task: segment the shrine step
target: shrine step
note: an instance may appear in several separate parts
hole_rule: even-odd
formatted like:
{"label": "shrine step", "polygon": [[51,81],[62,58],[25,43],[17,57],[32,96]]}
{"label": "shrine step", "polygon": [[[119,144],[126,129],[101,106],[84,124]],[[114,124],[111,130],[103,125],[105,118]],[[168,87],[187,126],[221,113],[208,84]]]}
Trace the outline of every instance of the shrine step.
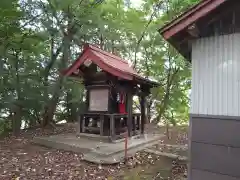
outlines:
{"label": "shrine step", "polygon": [[[105,164],[114,164],[120,162],[124,159],[125,153],[125,142],[118,142],[114,143],[110,142],[106,142],[97,140],[93,140],[86,137],[78,137],[73,134],[60,134],[56,135],[41,137],[36,137],[33,139],[33,143],[49,147],[67,151],[72,151],[78,153],[82,153],[84,157],[84,160],[91,162]],[[129,138],[128,143],[127,152],[129,156],[133,156],[137,151],[140,151],[157,143],[158,143],[159,139],[165,135],[161,135],[147,134],[143,136],[139,136],[139,138]]]}
{"label": "shrine step", "polygon": [[[123,162],[125,158],[125,151],[124,149],[120,149],[120,150],[113,153],[102,153],[98,151],[92,151],[88,153],[84,154],[83,160],[94,163],[99,164],[115,164],[121,162]],[[159,141],[157,140],[154,140],[147,142],[128,148],[127,152],[127,156],[130,157],[134,156],[137,152],[145,149],[157,143]],[[103,150],[102,148],[101,152]]]}
{"label": "shrine step", "polygon": [[[101,136],[97,134],[85,133],[79,133],[78,132],[77,137],[89,138],[87,139],[98,140],[104,142],[109,142],[116,143],[123,142],[125,139],[125,133],[119,134],[121,135],[116,135],[116,140],[110,140],[112,139],[108,136]],[[131,138],[135,139],[141,136],[140,133],[141,132],[136,131],[136,135],[132,136]]]}
{"label": "shrine step", "polygon": [[[153,143],[154,143],[159,140],[162,136],[147,135],[143,135],[136,138],[133,137],[128,139],[128,147],[127,145],[128,150],[133,149],[131,148],[136,148],[140,146],[149,145]],[[108,156],[117,154],[125,150],[125,142],[124,141],[120,142],[118,142],[113,144],[111,150],[108,146],[104,146],[94,149],[92,152],[98,153],[96,154],[103,156]]]}
{"label": "shrine step", "polygon": [[84,133],[79,133],[78,132],[77,137],[87,138],[92,140],[96,140],[104,142],[110,142],[110,140],[108,136],[101,136],[96,134]]}

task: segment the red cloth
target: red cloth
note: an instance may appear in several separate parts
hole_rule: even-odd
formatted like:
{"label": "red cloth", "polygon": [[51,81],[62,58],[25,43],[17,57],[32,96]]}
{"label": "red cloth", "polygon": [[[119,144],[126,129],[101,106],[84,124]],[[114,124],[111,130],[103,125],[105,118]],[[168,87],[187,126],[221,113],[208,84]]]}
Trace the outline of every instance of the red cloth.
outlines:
{"label": "red cloth", "polygon": [[120,101],[118,105],[119,109],[119,113],[122,114],[126,114],[125,100],[124,95],[125,94],[120,94]]}
{"label": "red cloth", "polygon": [[122,104],[120,101],[119,106],[119,113],[122,114],[126,114],[126,112],[125,103],[123,102]]}

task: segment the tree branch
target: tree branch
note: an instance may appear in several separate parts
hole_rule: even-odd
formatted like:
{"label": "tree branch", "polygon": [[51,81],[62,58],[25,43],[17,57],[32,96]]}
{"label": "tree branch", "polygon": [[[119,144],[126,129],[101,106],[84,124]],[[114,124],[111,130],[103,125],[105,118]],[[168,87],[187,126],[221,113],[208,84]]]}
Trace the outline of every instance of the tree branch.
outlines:
{"label": "tree branch", "polygon": [[161,6],[163,2],[164,1],[160,1],[156,6],[157,6],[157,8],[153,10],[153,11],[143,31],[142,32],[142,33],[139,39],[138,40],[135,48],[134,61],[133,67],[135,68],[137,63],[137,53],[140,46],[140,44],[144,37],[150,24],[152,23],[153,19],[156,14],[156,13],[159,9]]}

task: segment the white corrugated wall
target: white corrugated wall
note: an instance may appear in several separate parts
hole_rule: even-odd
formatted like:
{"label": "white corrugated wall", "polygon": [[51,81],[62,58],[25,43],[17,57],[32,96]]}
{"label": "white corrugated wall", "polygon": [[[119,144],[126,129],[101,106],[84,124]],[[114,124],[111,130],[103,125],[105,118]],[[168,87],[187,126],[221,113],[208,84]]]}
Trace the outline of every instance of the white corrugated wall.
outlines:
{"label": "white corrugated wall", "polygon": [[218,36],[214,37],[199,39],[194,42],[192,48],[192,81],[191,104],[191,113],[194,114],[219,115],[240,116],[240,34],[232,34],[230,35]]}

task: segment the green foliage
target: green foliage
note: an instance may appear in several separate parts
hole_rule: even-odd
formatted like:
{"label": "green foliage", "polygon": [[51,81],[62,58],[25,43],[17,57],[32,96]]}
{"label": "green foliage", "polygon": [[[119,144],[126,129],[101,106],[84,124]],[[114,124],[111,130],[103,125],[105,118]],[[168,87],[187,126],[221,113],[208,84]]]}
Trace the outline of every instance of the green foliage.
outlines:
{"label": "green foliage", "polygon": [[[66,81],[59,76],[59,71],[71,63],[79,54],[84,43],[88,42],[101,45],[105,50],[116,51],[123,57],[132,61],[139,73],[147,77],[154,77],[162,86],[153,90],[153,95],[148,99],[151,109],[151,116],[157,120],[167,119],[173,124],[187,122],[189,102],[188,95],[190,87],[190,69],[188,65],[180,55],[167,45],[157,31],[160,26],[190,5],[195,4],[198,0],[178,0],[142,1],[140,8],[135,8],[133,3],[119,0],[92,1],[84,0],[79,1],[75,0],[62,1],[58,0],[32,0],[2,0],[0,10],[0,115],[0,132],[13,128],[11,121],[25,121],[27,127],[37,125],[43,121],[46,110],[53,109],[54,121],[66,120],[83,109],[84,90],[80,82],[73,80]],[[52,107],[56,104],[56,110]]]}

